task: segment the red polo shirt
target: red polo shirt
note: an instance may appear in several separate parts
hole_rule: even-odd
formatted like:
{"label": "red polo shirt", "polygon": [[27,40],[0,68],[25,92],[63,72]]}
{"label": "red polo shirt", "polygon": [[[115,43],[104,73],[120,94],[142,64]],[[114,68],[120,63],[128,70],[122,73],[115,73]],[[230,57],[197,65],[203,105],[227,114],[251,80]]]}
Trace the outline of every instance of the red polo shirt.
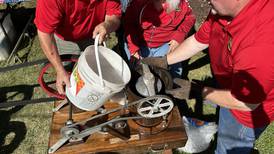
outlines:
{"label": "red polo shirt", "polygon": [[189,31],[195,23],[195,17],[192,10],[189,6],[189,4],[186,0],[182,0],[177,9],[169,13],[167,11],[168,4],[166,3],[163,4],[163,10],[159,11],[153,5],[152,1],[146,0],[133,0],[130,4],[126,11],[124,23],[125,33],[128,43],[128,47],[132,55],[133,54],[140,49],[138,47],[145,46],[152,48],[156,48],[172,40],[176,40],[179,44],[184,40]]}
{"label": "red polo shirt", "polygon": [[274,4],[274,0],[251,0],[247,6],[230,22],[228,18],[210,15],[208,18],[195,35],[195,38],[202,43],[209,44],[209,53],[213,72],[221,88],[230,90],[232,95],[240,101],[248,103],[261,104],[253,111],[249,112],[230,109],[235,118],[241,123],[249,127],[261,127],[270,123],[274,118],[274,110],[273,106],[274,102],[274,16],[273,12]]}
{"label": "red polo shirt", "polygon": [[114,15],[121,16],[121,6],[119,0],[37,0],[36,11],[35,23],[38,29],[43,32],[48,33],[55,33],[62,39],[72,41],[77,41],[85,39],[92,37],[93,30],[98,24],[104,21],[106,15]]}

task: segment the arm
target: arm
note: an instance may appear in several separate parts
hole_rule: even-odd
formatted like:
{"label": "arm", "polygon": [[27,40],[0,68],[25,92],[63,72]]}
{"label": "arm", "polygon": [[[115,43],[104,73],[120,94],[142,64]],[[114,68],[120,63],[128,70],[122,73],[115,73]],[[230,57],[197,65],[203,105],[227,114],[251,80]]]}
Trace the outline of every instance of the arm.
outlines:
{"label": "arm", "polygon": [[106,18],[104,22],[107,28],[105,29],[107,29],[107,33],[110,33],[115,31],[119,28],[120,24],[120,17],[113,15],[112,16],[106,15]]}
{"label": "arm", "polygon": [[[272,98],[272,93],[274,86],[274,79],[273,81],[274,74],[273,70],[274,66],[272,65],[274,60],[273,56],[273,52],[274,46],[269,42],[261,42],[262,38],[257,38],[258,41],[252,45],[245,48],[241,48],[241,50],[234,59],[233,71],[232,80],[231,84],[230,91],[226,90],[221,90],[205,87],[203,91],[204,91],[204,97],[209,100],[219,105],[232,109],[236,109],[244,111],[251,111],[255,109],[266,100],[269,100],[269,98]],[[260,51],[260,53],[257,52]]]}
{"label": "arm", "polygon": [[[226,108],[242,110],[243,111],[251,111],[255,109],[260,105],[258,104],[250,103],[241,101],[235,98],[231,93],[231,91],[225,90],[221,90],[209,87],[204,87],[202,91],[202,95],[203,95],[205,99],[209,100],[216,104]],[[207,48],[208,46],[207,44],[203,44],[199,42],[195,39],[194,35],[193,35],[188,38],[178,47],[172,52],[167,55],[167,61],[169,65],[172,64],[188,59],[200,51],[201,51]]]}
{"label": "arm", "polygon": [[55,69],[57,74],[56,81],[56,85],[57,91],[61,94],[65,94],[63,87],[63,85],[69,86],[70,87],[69,75],[68,74],[64,68],[61,62],[61,60],[57,50],[56,43],[54,37],[52,33],[46,33],[39,30],[38,31],[38,35],[40,42],[41,47],[44,53],[51,63]]}
{"label": "arm", "polygon": [[248,46],[245,48],[241,48],[241,52],[238,53],[234,58],[233,70],[232,81],[230,86],[230,91],[225,90],[221,90],[205,87],[203,91],[205,92],[204,95],[205,98],[221,106],[227,107],[232,109],[236,109],[244,111],[251,111],[257,108],[261,104],[265,101],[272,97],[272,93],[274,86],[274,79],[273,81],[274,74],[273,70],[274,66],[270,64],[274,62],[273,53],[274,46],[269,42],[261,42],[262,38],[257,38],[258,41],[252,45]]}
{"label": "arm", "polygon": [[[260,105],[258,104],[250,103],[241,101],[235,98],[231,93],[231,91],[225,90],[221,90],[209,87],[204,87],[202,91],[203,98],[209,100],[216,104],[226,108],[242,110],[243,111],[251,111],[255,109]],[[194,35],[193,35],[188,38],[177,48],[172,52],[167,55],[167,58],[168,64],[173,64],[188,59],[200,51],[201,51],[207,48],[208,46],[209,45],[198,42],[195,38]],[[180,52],[180,51],[184,51],[185,52]]]}
{"label": "arm", "polygon": [[202,95],[205,97],[203,98],[211,101],[216,104],[226,108],[233,109],[235,109],[243,111],[251,111],[255,109],[259,106],[259,102],[258,104],[252,104],[247,102],[243,102],[237,99],[233,96],[232,95],[230,91],[226,90],[221,90],[209,87],[204,87],[203,90]]}
{"label": "arm", "polygon": [[93,38],[95,38],[98,33],[100,36],[99,41],[100,45],[108,34],[115,31],[119,28],[120,24],[120,17],[119,17],[115,15],[106,15],[105,21],[96,26],[93,32]]}
{"label": "arm", "polygon": [[181,44],[172,52],[167,55],[167,62],[169,65],[186,60],[190,58],[199,52],[207,48],[208,46],[208,44],[204,44],[199,42],[195,39],[194,35],[193,35],[188,38]]}
{"label": "arm", "polygon": [[197,53],[207,48],[209,43],[210,36],[211,30],[211,26],[215,19],[215,16],[214,16],[210,14],[206,20],[201,26],[197,32],[193,35],[189,37],[181,43],[179,47],[178,47],[172,52],[167,55],[167,63],[170,64],[174,64],[181,61],[188,59]]}
{"label": "arm", "polygon": [[204,44],[199,42],[195,39],[194,35],[193,35],[188,38],[173,51],[168,53],[166,56],[156,57],[149,57],[142,59],[142,63],[144,63],[148,65],[153,66],[164,69],[168,69],[168,65],[171,65],[188,59],[195,55],[197,53],[207,48],[208,46],[208,44]]}
{"label": "arm", "polygon": [[98,34],[100,35],[99,42],[100,43],[104,42],[103,41],[109,33],[116,31],[119,28],[120,24],[120,19],[122,11],[121,8],[121,4],[119,0],[108,0],[106,3],[105,13],[106,13],[104,22],[101,23],[96,26],[93,32],[93,38],[95,38]]}

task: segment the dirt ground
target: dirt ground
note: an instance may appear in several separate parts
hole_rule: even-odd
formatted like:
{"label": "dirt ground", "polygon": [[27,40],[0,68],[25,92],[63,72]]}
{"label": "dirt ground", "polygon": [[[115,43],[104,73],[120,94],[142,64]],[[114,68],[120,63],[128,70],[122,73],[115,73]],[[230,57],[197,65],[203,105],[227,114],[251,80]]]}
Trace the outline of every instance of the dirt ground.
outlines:
{"label": "dirt ground", "polygon": [[195,15],[196,15],[196,20],[195,29],[197,30],[205,18],[207,17],[210,7],[208,4],[207,0],[188,0],[193,10]]}

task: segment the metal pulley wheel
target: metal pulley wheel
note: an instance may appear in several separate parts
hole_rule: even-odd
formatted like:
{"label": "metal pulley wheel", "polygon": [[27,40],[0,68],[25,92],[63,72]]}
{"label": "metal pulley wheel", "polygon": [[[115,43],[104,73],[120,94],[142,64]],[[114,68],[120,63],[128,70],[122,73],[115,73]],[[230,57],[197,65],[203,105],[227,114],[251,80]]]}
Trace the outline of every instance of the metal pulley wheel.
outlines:
{"label": "metal pulley wheel", "polygon": [[168,114],[173,108],[174,105],[172,100],[169,97],[161,95],[155,95],[157,96],[152,96],[144,99],[143,101],[138,104],[137,109],[137,113],[143,117],[148,118],[154,118],[161,117]]}

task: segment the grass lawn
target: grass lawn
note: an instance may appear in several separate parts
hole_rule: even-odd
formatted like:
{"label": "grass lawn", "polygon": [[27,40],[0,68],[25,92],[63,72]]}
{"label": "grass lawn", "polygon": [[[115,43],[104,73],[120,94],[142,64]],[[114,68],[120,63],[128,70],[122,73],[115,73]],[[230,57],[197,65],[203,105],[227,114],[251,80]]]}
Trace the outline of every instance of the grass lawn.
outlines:
{"label": "grass lawn", "polygon": [[[21,107],[0,109],[0,154],[6,154],[10,153],[19,154],[42,154],[47,153],[47,148],[53,107],[52,103],[41,103],[43,104],[29,105]],[[37,78],[42,65],[36,65],[0,74],[0,102],[15,100],[32,99],[46,97],[46,94],[42,91],[37,82]],[[210,68],[207,59],[203,60],[206,54],[201,52],[201,53],[192,58],[189,63],[191,68],[187,76],[191,79],[205,79],[206,76],[211,77]],[[268,154],[274,153],[274,124],[272,123],[256,142],[256,147],[261,154]],[[27,44],[18,52],[19,56],[28,61],[32,61],[43,58],[45,58],[41,50],[37,36],[35,36],[32,43]],[[208,105],[204,105],[203,111],[203,115],[215,114],[215,109]],[[195,101],[193,100],[188,100],[188,105],[194,109]],[[109,46],[113,47],[116,43],[113,38],[112,41],[108,42]],[[5,67],[6,61],[0,62],[0,67]]]}

